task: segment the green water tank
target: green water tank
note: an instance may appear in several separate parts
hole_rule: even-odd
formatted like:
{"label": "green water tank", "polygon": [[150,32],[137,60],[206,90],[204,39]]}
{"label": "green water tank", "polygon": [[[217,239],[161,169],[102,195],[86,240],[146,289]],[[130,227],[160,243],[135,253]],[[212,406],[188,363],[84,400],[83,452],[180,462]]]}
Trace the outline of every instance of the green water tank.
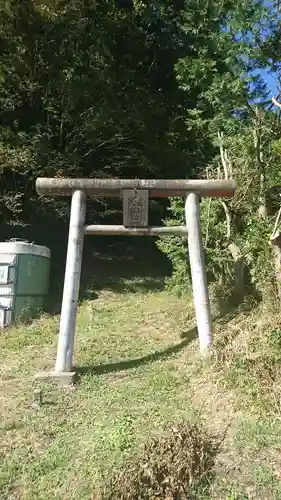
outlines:
{"label": "green water tank", "polygon": [[12,239],[8,241],[0,243],[0,329],[8,326],[13,322],[18,319],[31,317],[35,311],[43,308],[48,291],[49,285],[50,263],[50,251],[47,247],[37,245],[24,240]]}

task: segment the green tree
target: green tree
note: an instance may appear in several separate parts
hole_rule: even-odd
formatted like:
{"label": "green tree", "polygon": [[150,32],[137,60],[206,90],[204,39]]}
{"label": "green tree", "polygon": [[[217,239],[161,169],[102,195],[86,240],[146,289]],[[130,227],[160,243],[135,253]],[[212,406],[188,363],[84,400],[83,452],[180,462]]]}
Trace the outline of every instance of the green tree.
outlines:
{"label": "green tree", "polygon": [[[100,2],[52,1],[45,4],[25,0],[2,5],[0,32],[2,44],[0,94],[1,117],[0,138],[1,155],[2,235],[20,233],[16,227],[22,227],[22,235],[38,234],[43,216],[53,225],[55,218],[66,219],[68,203],[63,200],[43,199],[39,202],[33,187],[37,176],[68,176],[173,177],[183,176],[193,169],[198,155],[199,136],[195,130],[186,135],[185,110],[187,102],[190,107],[197,94],[190,94],[188,99],[177,83],[174,66],[180,57],[190,51],[189,40],[181,28],[178,4],[172,2],[160,7],[154,2],[148,7],[137,1],[133,9],[121,9],[112,1]],[[91,220],[96,220],[100,212],[114,218],[120,207],[116,202],[93,201],[90,213]],[[210,155],[210,147],[206,141],[205,156]]]}
{"label": "green tree", "polygon": [[[263,105],[257,106],[250,104],[256,97],[267,100],[265,86],[260,78],[251,76],[252,70],[268,64],[268,59],[259,57],[264,35],[264,25],[272,26],[272,12],[256,1],[247,2],[196,3],[197,17],[193,18],[192,3],[187,6],[185,14],[188,23],[185,29],[202,34],[197,58],[185,58],[179,61],[176,67],[181,86],[186,91],[196,84],[201,88],[199,100],[194,108],[186,110],[186,122],[191,129],[195,128],[201,131],[202,137],[211,139],[216,150],[209,165],[197,173],[202,177],[217,178],[234,177],[238,185],[237,193],[233,200],[203,200],[201,204],[203,238],[207,260],[208,276],[216,293],[226,300],[228,294],[233,301],[233,293],[241,300],[241,286],[246,278],[245,266],[250,274],[250,282],[261,295],[273,281],[273,273],[269,240],[272,223],[261,215],[271,184],[277,182],[279,162],[272,168],[272,143],[280,135],[280,127],[274,113],[265,111]],[[174,271],[169,286],[180,293],[190,288],[189,268],[187,260],[187,242],[179,237],[168,240],[159,240],[159,246],[168,256],[172,262]],[[167,218],[166,224],[184,223],[183,217],[184,211],[183,200],[173,199],[171,203],[171,216]]]}

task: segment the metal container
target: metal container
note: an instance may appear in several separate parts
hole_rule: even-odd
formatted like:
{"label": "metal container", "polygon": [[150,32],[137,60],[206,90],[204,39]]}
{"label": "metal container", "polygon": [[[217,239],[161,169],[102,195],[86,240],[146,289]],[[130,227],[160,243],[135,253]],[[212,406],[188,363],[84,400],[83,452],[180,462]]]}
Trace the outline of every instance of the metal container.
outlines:
{"label": "metal container", "polygon": [[35,311],[43,307],[48,291],[49,286],[50,264],[50,251],[47,247],[37,245],[24,240],[12,239],[8,241],[0,243],[0,329],[8,326],[17,319],[27,319],[33,315]]}

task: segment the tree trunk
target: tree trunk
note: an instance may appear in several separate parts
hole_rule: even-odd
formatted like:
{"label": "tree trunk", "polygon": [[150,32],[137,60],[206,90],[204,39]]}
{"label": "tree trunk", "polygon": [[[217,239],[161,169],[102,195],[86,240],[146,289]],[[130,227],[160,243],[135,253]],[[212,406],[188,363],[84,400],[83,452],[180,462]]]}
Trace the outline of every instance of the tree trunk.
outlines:
{"label": "tree trunk", "polygon": [[235,264],[235,280],[234,284],[233,293],[234,300],[242,301],[244,297],[245,291],[245,263],[241,252],[239,248],[236,244],[232,242],[227,246],[231,254]]}
{"label": "tree trunk", "polygon": [[276,231],[271,237],[272,248],[273,254],[273,263],[275,271],[275,275],[276,279],[278,296],[281,303],[281,235],[279,231]]}

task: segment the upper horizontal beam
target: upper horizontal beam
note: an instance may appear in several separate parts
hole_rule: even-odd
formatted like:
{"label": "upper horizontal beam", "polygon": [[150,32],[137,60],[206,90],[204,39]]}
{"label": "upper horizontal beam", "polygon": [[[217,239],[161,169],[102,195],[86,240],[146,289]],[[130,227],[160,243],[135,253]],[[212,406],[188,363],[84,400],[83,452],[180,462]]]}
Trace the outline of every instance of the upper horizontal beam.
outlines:
{"label": "upper horizontal beam", "polygon": [[148,189],[151,197],[182,197],[191,192],[197,194],[202,197],[230,197],[234,195],[235,189],[235,183],[231,180],[188,180],[184,179],[178,180],[167,180],[159,179],[155,180],[147,179],[142,180],[138,179],[93,179],[89,178],[85,179],[81,178],[38,178],[36,181],[36,190],[39,195],[66,196],[72,195],[74,191],[79,190],[84,191],[87,195],[106,196],[115,196],[122,195],[123,189]]}

